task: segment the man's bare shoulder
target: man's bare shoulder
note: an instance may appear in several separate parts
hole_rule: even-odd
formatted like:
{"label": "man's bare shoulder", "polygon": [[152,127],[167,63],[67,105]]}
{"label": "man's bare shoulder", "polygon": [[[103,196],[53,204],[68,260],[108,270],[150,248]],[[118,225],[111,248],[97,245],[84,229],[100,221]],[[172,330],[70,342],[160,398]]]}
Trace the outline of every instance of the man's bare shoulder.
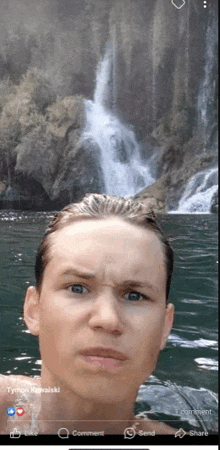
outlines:
{"label": "man's bare shoulder", "polygon": [[0,391],[2,394],[2,388],[3,390],[5,386],[22,387],[25,383],[29,385],[30,384],[41,384],[41,379],[39,378],[33,378],[28,376],[22,375],[4,375],[0,374]]}
{"label": "man's bare shoulder", "polygon": [[145,419],[141,419],[139,422],[139,429],[147,432],[151,432],[151,433],[155,432],[155,434],[164,434],[174,435],[178,430],[171,427],[164,423],[151,420],[147,418]]}
{"label": "man's bare shoulder", "polygon": [[40,378],[32,378],[27,376],[19,375],[0,375],[0,430],[0,434],[5,434],[7,431],[7,420],[8,422],[7,408],[15,406],[18,399],[23,392],[28,392],[32,386],[41,384]]}
{"label": "man's bare shoulder", "polygon": [[27,376],[21,375],[0,375],[0,414],[4,409],[5,414],[5,407],[12,406],[17,397],[23,390],[27,389],[33,385],[38,385],[42,382],[40,378],[32,378]]}

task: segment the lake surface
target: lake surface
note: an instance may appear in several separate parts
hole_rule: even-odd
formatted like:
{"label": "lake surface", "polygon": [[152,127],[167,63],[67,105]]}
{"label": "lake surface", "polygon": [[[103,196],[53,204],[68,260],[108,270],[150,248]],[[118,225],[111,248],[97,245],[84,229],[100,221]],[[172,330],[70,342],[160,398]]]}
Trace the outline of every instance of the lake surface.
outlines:
{"label": "lake surface", "polygon": [[[179,420],[184,427],[193,427],[215,433],[217,429],[217,392],[218,346],[217,337],[218,328],[217,319],[218,315],[217,284],[218,259],[217,242],[217,216],[213,214],[201,215],[173,215],[160,215],[159,220],[166,235],[171,236],[175,254],[175,266],[170,298],[176,309],[174,326],[166,347],[160,355],[156,371],[140,388],[135,408],[135,412],[145,412],[177,427],[175,422]],[[1,279],[0,296],[0,337],[1,341],[0,358],[0,374],[24,374],[34,376],[40,375],[41,363],[37,338],[28,333],[22,321],[22,308],[24,295],[27,287],[34,284],[34,271],[35,253],[49,220],[53,217],[53,212],[6,211],[0,212],[0,275]]]}

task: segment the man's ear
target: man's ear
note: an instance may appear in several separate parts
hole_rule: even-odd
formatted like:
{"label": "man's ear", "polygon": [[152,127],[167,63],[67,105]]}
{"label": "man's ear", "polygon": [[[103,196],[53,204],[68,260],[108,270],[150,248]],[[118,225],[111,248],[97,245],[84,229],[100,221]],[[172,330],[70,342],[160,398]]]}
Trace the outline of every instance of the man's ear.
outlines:
{"label": "man's ear", "polygon": [[166,315],[164,325],[163,334],[161,342],[160,350],[163,350],[165,346],[169,335],[173,325],[174,317],[174,305],[170,303],[169,302],[166,308]]}
{"label": "man's ear", "polygon": [[38,336],[39,334],[39,295],[35,287],[31,286],[27,289],[24,304],[24,320],[31,334]]}

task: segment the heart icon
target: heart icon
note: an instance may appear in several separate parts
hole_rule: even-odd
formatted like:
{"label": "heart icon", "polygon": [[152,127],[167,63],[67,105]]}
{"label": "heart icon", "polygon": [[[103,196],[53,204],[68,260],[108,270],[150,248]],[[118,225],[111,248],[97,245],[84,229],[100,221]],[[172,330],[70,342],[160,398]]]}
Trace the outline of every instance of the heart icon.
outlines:
{"label": "heart icon", "polygon": [[22,407],[20,407],[18,408],[17,409],[16,413],[18,416],[22,416],[25,412],[23,408]]}

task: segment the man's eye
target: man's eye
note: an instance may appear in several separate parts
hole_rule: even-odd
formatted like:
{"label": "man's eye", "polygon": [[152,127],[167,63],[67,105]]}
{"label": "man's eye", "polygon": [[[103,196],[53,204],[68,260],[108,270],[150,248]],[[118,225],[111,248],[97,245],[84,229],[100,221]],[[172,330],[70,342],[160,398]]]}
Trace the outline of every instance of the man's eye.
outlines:
{"label": "man's eye", "polygon": [[72,293],[81,294],[86,293],[87,291],[87,290],[83,285],[79,284],[75,284],[75,285],[70,286],[70,289]]}
{"label": "man's eye", "polygon": [[126,297],[127,300],[134,301],[139,301],[143,299],[148,299],[146,298],[148,297],[143,294],[141,294],[135,291],[131,291],[127,293],[125,297]]}

